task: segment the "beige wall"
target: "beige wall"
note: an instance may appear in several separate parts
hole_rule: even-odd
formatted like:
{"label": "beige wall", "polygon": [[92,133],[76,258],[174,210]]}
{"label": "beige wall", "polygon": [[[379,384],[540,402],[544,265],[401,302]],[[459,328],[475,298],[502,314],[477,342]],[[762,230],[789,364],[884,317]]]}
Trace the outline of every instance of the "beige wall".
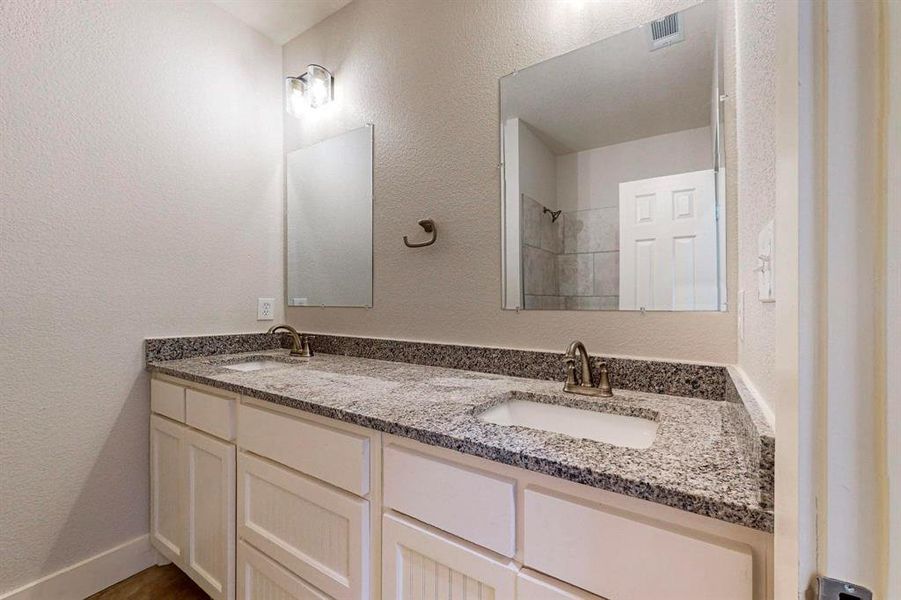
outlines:
{"label": "beige wall", "polygon": [[[774,368],[775,350],[775,303],[759,302],[756,268],[758,264],[758,235],[763,226],[775,216],[776,172],[776,139],[775,135],[776,85],[775,0],[735,3],[736,25],[737,77],[741,84],[737,87],[736,102],[738,177],[738,289],[744,292],[744,310],[743,339],[738,339],[738,364],[760,396],[772,410],[776,401]],[[776,301],[790,291],[775,289]]]}
{"label": "beige wall", "polygon": [[[582,338],[591,352],[723,362],[736,362],[735,313],[652,314],[603,312],[502,311],[501,307],[500,178],[499,162],[498,78],[517,69],[601,39],[689,5],[692,1],[623,1],[575,3],[546,0],[526,3],[511,1],[404,2],[357,0],[284,46],[285,73],[297,74],[313,61],[331,68],[336,74],[336,104],[304,121],[286,120],[285,143],[287,151],[368,121],[375,123],[374,309],[290,308],[288,320],[302,330],[418,340],[560,350],[573,338]],[[417,219],[432,217],[439,226],[439,241],[431,248],[415,250],[404,247],[401,236],[417,233]]]}
{"label": "beige wall", "polygon": [[145,336],[257,331],[256,297],[278,297],[282,291],[281,58],[279,48],[211,4],[196,2],[39,2],[8,0],[0,3],[0,135],[2,142],[0,182],[0,382],[0,594],[148,532],[148,378],[143,368],[142,341]]}
{"label": "beige wall", "polygon": [[610,207],[619,208],[619,183],[713,168],[712,128],[706,127],[679,131],[563,155],[556,157],[557,193],[557,203],[565,212]]}
{"label": "beige wall", "polygon": [[519,126],[518,149],[519,153],[520,193],[530,197],[544,207],[555,210],[558,206],[557,195],[556,157],[524,121],[517,119]]}

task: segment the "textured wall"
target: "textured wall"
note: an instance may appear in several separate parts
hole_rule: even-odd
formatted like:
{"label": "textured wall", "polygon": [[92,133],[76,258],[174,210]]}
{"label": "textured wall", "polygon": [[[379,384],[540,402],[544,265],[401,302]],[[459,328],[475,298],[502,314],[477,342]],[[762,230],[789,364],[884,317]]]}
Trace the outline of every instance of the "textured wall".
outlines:
{"label": "textured wall", "polygon": [[0,180],[0,382],[0,594],[148,532],[148,380],[142,368],[142,339],[146,336],[255,330],[256,297],[280,295],[282,290],[281,49],[211,4],[195,2],[41,2],[6,0],[0,3],[0,128],[2,134]]}
{"label": "textured wall", "polygon": [[[734,362],[736,357],[735,313],[652,314],[603,312],[502,311],[501,307],[501,273],[498,78],[517,69],[604,38],[689,5],[693,1],[517,2],[513,0],[436,2],[357,0],[285,45],[285,73],[297,74],[311,61],[325,65],[336,73],[336,103],[303,120],[286,119],[285,142],[287,151],[368,121],[375,123],[374,309],[288,308],[289,321],[307,331],[554,350],[561,350],[572,338],[581,338],[593,353]],[[404,234],[417,234],[416,219],[434,217],[439,227],[439,241],[429,249],[407,249],[400,240]],[[729,274],[734,274],[735,251],[729,251]]]}
{"label": "textured wall", "polygon": [[[738,257],[738,288],[744,291],[744,339],[738,341],[738,362],[759,394],[772,409],[775,398],[774,360],[775,352],[775,303],[763,303],[758,300],[757,275],[754,271],[758,263],[757,243],[759,231],[775,214],[775,85],[776,46],[775,41],[775,0],[757,2],[736,2],[737,68],[736,77],[740,83],[736,94],[737,151],[740,168],[738,175],[739,213]],[[777,289],[775,293],[777,302],[781,291]]]}

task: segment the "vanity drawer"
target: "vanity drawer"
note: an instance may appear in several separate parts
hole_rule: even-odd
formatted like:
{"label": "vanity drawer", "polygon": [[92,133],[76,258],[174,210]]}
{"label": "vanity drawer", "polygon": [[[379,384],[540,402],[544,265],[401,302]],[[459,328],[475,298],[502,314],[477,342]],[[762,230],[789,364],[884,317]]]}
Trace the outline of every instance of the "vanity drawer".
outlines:
{"label": "vanity drawer", "polygon": [[266,457],[363,497],[369,492],[369,438],[331,428],[308,421],[241,404],[240,409],[238,441],[239,446],[256,454]]}
{"label": "vanity drawer", "polygon": [[515,482],[497,476],[439,460],[395,446],[386,446],[384,452],[383,498],[384,505],[464,539],[509,557],[515,554]]}
{"label": "vanity drawer", "polygon": [[607,510],[603,507],[527,488],[524,493],[524,565],[599,595],[620,600],[644,600],[648,598],[666,598],[672,600],[751,600],[753,591],[751,549],[724,540],[702,539],[647,521],[634,520],[626,514]]}
{"label": "vanity drawer", "polygon": [[185,396],[185,421],[189,426],[199,429],[217,437],[227,440],[233,440],[235,436],[235,417],[236,397],[221,396],[199,391],[192,389],[187,389]]}
{"label": "vanity drawer", "polygon": [[237,552],[237,600],[267,600],[272,599],[289,600],[332,600],[327,596],[248,544],[239,542]]}
{"label": "vanity drawer", "polygon": [[257,457],[241,453],[238,457],[238,526],[239,536],[330,596],[342,600],[368,598],[369,534],[369,505],[367,501]]}
{"label": "vanity drawer", "polygon": [[181,422],[185,422],[185,388],[178,385],[154,378],[151,381],[151,411],[175,420]]}

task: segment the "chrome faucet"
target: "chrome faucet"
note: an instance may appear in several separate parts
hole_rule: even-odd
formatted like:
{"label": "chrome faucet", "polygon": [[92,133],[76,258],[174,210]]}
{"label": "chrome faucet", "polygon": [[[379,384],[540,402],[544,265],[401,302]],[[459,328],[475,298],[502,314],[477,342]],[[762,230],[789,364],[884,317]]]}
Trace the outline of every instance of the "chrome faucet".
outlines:
{"label": "chrome faucet", "polygon": [[292,337],[292,347],[290,354],[294,356],[308,357],[312,357],[313,353],[310,346],[310,340],[312,336],[304,334],[299,334],[295,328],[286,324],[282,324],[271,327],[268,331],[267,334],[273,334],[281,330],[287,331]]}
{"label": "chrome faucet", "polygon": [[[577,340],[571,342],[563,358],[566,365],[567,373],[566,381],[564,385],[564,391],[583,395],[609,397],[614,396],[610,385],[606,362],[602,362],[600,366],[600,381],[596,387],[592,382],[589,356],[584,344]],[[575,373],[576,353],[579,353],[580,367],[580,375],[578,382]]]}

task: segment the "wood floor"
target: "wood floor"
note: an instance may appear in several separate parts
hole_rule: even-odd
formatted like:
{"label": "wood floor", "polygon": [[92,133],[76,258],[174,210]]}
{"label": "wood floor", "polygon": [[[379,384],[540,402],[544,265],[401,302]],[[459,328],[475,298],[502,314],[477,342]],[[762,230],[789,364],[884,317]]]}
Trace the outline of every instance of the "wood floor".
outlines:
{"label": "wood floor", "polygon": [[205,593],[186,575],[174,565],[170,564],[165,566],[154,566],[89,597],[87,600],[209,600],[209,596]]}

